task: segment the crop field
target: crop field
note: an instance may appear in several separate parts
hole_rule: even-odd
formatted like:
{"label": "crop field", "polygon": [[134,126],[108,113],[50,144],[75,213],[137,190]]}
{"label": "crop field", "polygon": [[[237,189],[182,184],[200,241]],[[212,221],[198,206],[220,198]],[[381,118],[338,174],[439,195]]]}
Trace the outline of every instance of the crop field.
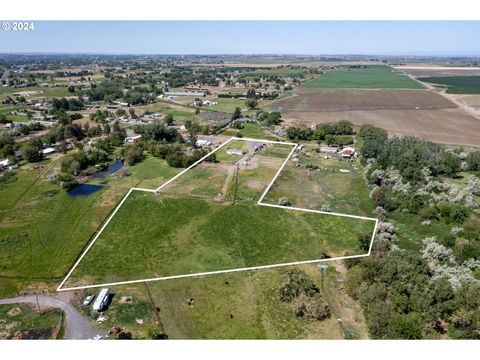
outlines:
{"label": "crop field", "polygon": [[[217,163],[202,162],[155,193],[132,191],[76,266],[64,285],[67,288],[199,273],[312,260],[327,257],[364,254],[359,239],[363,235],[372,233],[375,222],[370,219],[360,219],[267,206],[261,206],[256,203],[292,149],[292,145],[268,144],[260,150],[255,150],[261,142],[234,140],[218,151]],[[222,154],[227,147],[244,150],[243,156]]]}
{"label": "crop field", "polygon": [[[322,154],[316,153],[313,148],[305,147],[303,153],[298,155],[299,162],[289,161],[263,200],[268,203],[277,204],[280,198],[287,197],[292,206],[319,210],[326,205],[331,211],[355,215],[370,216],[373,208],[369,195],[369,190],[365,184],[362,167],[358,161],[353,162],[343,161],[334,158],[324,159]],[[306,165],[319,166],[318,170],[307,170]],[[304,153],[310,154],[307,158]]]}
{"label": "crop field", "polygon": [[450,94],[480,94],[480,76],[450,76],[446,77],[425,77],[419,78],[419,80],[430,84],[439,85],[443,86],[447,88],[446,92]]}
{"label": "crop field", "polygon": [[349,88],[372,89],[421,89],[425,87],[413,80],[399,71],[389,67],[376,65],[357,68],[342,67],[338,69],[328,71],[324,74],[304,83],[302,87],[309,88]]}
{"label": "crop field", "polygon": [[456,108],[456,105],[442,96],[432,91],[424,90],[368,90],[346,89],[302,89],[295,92],[293,96],[287,97],[273,102],[270,106],[273,109],[287,113],[292,112],[304,112],[343,111],[366,110],[376,110],[385,109],[400,110],[404,109],[408,110],[429,109]]}

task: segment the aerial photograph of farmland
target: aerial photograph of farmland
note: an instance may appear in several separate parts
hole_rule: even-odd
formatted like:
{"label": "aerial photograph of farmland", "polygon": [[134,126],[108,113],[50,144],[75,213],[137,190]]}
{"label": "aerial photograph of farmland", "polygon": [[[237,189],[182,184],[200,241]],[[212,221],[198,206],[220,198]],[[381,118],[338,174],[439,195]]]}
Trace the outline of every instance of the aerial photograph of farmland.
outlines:
{"label": "aerial photograph of farmland", "polygon": [[[341,340],[463,340],[480,340],[480,36],[480,22],[258,21],[11,21],[2,22],[0,34],[0,344],[20,340],[105,340],[102,345],[118,339],[149,340]],[[442,42],[435,36],[442,29]]]}

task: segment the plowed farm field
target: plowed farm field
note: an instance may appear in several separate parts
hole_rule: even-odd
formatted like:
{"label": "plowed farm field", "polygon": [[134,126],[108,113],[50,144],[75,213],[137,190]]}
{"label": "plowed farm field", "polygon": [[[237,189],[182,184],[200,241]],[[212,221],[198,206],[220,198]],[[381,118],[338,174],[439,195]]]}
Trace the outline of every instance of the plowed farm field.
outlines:
{"label": "plowed farm field", "polygon": [[374,110],[386,109],[399,110],[437,109],[442,108],[456,108],[455,104],[437,93],[427,90],[373,90],[341,89],[301,89],[292,96],[274,102],[271,107],[282,112],[331,111]]}
{"label": "plowed farm field", "polygon": [[285,126],[302,125],[307,125],[311,126],[320,123],[330,123],[342,120],[347,120],[358,126],[367,123],[382,127],[388,131],[390,135],[410,135],[441,143],[480,146],[480,119],[462,109],[458,108],[456,104],[439,94],[429,90],[395,90],[337,89],[303,89],[298,90],[291,96],[275,101],[270,105],[269,109],[282,112],[282,117]]}

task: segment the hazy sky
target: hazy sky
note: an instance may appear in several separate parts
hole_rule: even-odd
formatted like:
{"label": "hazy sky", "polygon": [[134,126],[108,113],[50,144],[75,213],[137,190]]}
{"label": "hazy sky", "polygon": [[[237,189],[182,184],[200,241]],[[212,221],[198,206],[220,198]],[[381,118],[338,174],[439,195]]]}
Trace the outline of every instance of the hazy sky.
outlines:
{"label": "hazy sky", "polygon": [[381,22],[363,21],[320,21],[316,22],[270,21],[128,21],[43,21],[35,23],[35,30],[19,32],[0,30],[0,52],[54,52],[77,53],[179,54],[334,54],[451,55],[480,55],[480,21],[470,22],[437,21],[419,22],[407,21],[403,22],[385,21]]}

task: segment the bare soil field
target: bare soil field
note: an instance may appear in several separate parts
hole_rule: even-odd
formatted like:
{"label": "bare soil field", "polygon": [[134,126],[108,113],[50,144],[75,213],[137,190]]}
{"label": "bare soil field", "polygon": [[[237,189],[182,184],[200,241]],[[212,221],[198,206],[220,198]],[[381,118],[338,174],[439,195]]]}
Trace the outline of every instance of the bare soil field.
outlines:
{"label": "bare soil field", "polygon": [[444,97],[434,92],[427,90],[386,90],[342,89],[301,89],[292,96],[275,101],[271,105],[272,108],[286,113],[293,112],[317,112],[340,111],[365,110],[381,110],[385,109],[398,110],[438,109],[445,108],[457,108],[455,104]]}
{"label": "bare soil field", "polygon": [[283,112],[283,118],[286,126],[297,124],[313,125],[319,123],[330,123],[342,120],[347,120],[358,126],[367,123],[381,127],[387,130],[390,135],[411,135],[416,136],[439,143],[480,146],[480,120],[460,109],[439,109],[435,110],[378,110],[356,111],[325,111]]}

